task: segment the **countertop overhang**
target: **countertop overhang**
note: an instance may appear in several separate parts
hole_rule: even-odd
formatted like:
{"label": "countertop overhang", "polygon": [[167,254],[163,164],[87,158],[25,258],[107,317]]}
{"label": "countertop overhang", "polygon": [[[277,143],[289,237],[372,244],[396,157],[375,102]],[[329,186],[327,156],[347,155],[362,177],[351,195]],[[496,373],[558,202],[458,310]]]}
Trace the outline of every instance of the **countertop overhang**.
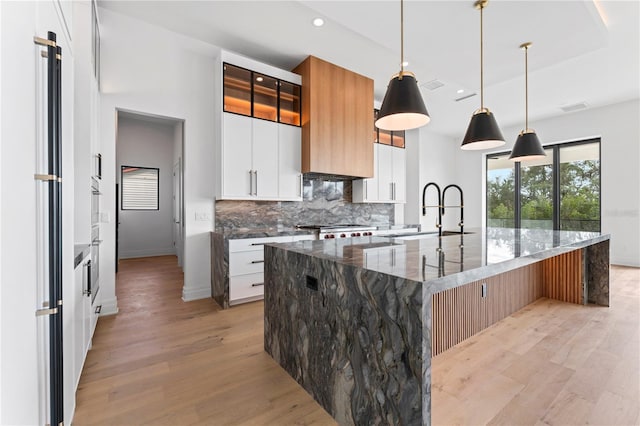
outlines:
{"label": "countertop overhang", "polygon": [[395,277],[422,283],[434,292],[452,288],[470,281],[483,279],[564,253],[589,246],[610,239],[610,235],[594,232],[558,231],[538,229],[484,228],[470,230],[471,234],[442,236],[425,234],[424,238],[406,240],[401,238],[372,236],[318,241],[303,241],[291,243],[275,243],[269,245],[286,250],[390,275]]}

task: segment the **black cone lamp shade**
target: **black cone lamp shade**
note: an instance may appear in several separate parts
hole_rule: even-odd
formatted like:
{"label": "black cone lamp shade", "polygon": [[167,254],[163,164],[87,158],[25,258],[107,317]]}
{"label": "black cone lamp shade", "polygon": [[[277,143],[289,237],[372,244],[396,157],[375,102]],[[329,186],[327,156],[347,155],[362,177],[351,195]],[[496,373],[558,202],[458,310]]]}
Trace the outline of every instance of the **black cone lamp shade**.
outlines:
{"label": "black cone lamp shade", "polygon": [[526,131],[522,131],[518,136],[511,153],[509,159],[515,161],[526,161],[540,159],[546,157],[546,154],[534,130],[528,129]]}
{"label": "black cone lamp shade", "polygon": [[493,114],[488,109],[484,108],[476,111],[472,117],[462,143],[461,149],[468,150],[489,149],[504,145],[505,141]]}
{"label": "black cone lamp shade", "polygon": [[477,0],[474,4],[475,8],[480,9],[480,96],[481,104],[480,109],[476,110],[472,116],[466,133],[461,145],[461,149],[466,150],[476,150],[489,149],[501,146],[505,144],[504,138],[499,128],[494,115],[488,109],[484,107],[484,101],[483,42],[483,9],[488,5],[488,0]]}
{"label": "black cone lamp shade", "polygon": [[424,103],[415,77],[411,72],[402,72],[393,76],[389,84],[379,112],[378,118],[375,123],[376,127],[385,130],[397,131],[413,129],[425,125],[431,120]]}
{"label": "black cone lamp shade", "polygon": [[521,49],[525,50],[525,128],[519,134],[513,148],[509,159],[517,162],[541,159],[547,156],[534,130],[528,127],[528,50],[532,43],[530,42],[526,42],[520,45]]}

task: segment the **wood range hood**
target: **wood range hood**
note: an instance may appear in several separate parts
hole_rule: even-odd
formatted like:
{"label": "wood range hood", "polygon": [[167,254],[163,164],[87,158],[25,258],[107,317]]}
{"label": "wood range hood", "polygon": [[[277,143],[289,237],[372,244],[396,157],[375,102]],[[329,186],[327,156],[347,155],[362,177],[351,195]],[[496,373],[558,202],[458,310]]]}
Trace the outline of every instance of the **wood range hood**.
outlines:
{"label": "wood range hood", "polygon": [[292,71],[302,76],[302,172],[307,176],[343,180],[373,177],[373,131],[374,127],[373,104],[373,80],[361,75],[313,56],[309,56]]}

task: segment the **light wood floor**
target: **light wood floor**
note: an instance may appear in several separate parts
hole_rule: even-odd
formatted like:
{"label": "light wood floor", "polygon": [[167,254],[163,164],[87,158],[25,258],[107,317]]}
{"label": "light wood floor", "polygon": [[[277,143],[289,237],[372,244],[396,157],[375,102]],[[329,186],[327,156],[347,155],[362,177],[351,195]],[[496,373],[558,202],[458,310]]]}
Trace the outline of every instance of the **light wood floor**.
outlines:
{"label": "light wood floor", "polygon": [[[117,279],[119,315],[100,318],[79,386],[74,424],[152,425],[231,424],[260,425],[334,425],[332,418],[263,351],[263,302],[251,303],[223,311],[210,299],[185,303],[181,301],[182,275],[173,256],[160,257],[122,261]],[[583,307],[542,299],[435,358],[433,362],[433,425],[469,424],[640,425],[640,269],[613,267],[612,272],[612,304],[610,308]]]}

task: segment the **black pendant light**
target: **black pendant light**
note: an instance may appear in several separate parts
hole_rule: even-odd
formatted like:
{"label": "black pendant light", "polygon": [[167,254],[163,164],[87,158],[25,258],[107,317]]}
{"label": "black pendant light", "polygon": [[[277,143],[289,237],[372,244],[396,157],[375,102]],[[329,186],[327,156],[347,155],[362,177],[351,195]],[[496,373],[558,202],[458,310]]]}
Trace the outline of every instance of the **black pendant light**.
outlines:
{"label": "black pendant light", "polygon": [[401,65],[400,72],[393,76],[389,84],[376,121],[375,126],[384,130],[399,131],[413,129],[425,125],[430,121],[430,117],[425,106],[416,81],[415,75],[410,72],[404,71],[404,52],[403,33],[404,31],[403,0],[401,0]]}
{"label": "black pendant light", "polygon": [[513,148],[509,159],[517,162],[541,159],[547,156],[534,130],[528,128],[528,49],[532,43],[530,42],[526,42],[519,46],[525,51],[525,128],[519,134]]}
{"label": "black pendant light", "polygon": [[461,149],[466,150],[476,150],[493,148],[504,145],[505,141],[493,114],[484,105],[483,80],[483,10],[486,6],[489,0],[477,0],[474,5],[480,12],[480,88],[481,108],[475,111],[472,117],[462,143]]}

